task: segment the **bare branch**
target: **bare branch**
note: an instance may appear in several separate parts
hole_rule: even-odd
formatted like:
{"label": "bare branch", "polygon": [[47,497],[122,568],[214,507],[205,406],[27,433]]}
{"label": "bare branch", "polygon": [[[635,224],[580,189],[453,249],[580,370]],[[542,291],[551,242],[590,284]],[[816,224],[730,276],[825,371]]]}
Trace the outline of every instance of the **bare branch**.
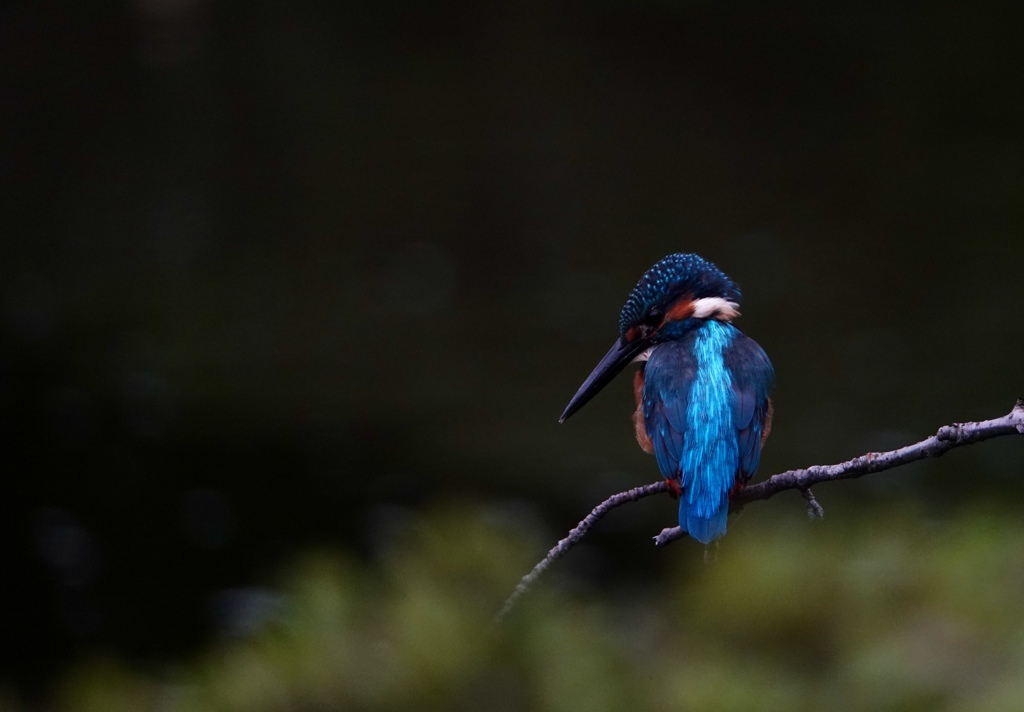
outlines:
{"label": "bare branch", "polygon": [[[813,519],[824,517],[824,511],[809,488],[827,481],[857,478],[864,475],[894,468],[928,457],[937,457],[954,448],[1009,434],[1024,434],[1024,399],[1018,399],[1010,413],[1000,418],[978,422],[956,423],[939,428],[936,434],[917,443],[887,452],[874,452],[834,465],[819,465],[779,473],[758,484],[747,487],[736,494],[730,504],[733,512],[750,502],[768,499],[780,492],[791,489],[800,490],[807,503],[808,516]],[[610,510],[627,503],[669,490],[664,480],[614,495],[600,504],[563,539],[522,579],[495,618],[498,623],[505,617],[545,570],[584,537],[592,526]],[[666,528],[654,538],[655,545],[661,547],[687,535],[680,527]]]}
{"label": "bare branch", "polygon": [[797,469],[777,474],[762,482],[744,489],[735,496],[734,501],[738,505],[757,500],[767,499],[782,491],[790,489],[806,489],[819,483],[836,480],[857,478],[870,473],[878,472],[900,466],[928,457],[937,457],[954,448],[1009,434],[1024,434],[1024,399],[1019,399],[1010,413],[1000,418],[978,422],[959,423],[941,427],[935,435],[912,445],[886,452],[872,452],[836,465],[812,466],[805,469]]}
{"label": "bare branch", "polygon": [[495,622],[499,622],[512,610],[519,598],[527,592],[536,580],[556,559],[560,558],[584,537],[592,526],[611,510],[624,504],[637,501],[645,497],[669,491],[666,481],[660,481],[655,483],[635,488],[613,495],[600,504],[572,530],[550,550],[546,557],[535,566],[531,572],[522,578],[495,618]]}

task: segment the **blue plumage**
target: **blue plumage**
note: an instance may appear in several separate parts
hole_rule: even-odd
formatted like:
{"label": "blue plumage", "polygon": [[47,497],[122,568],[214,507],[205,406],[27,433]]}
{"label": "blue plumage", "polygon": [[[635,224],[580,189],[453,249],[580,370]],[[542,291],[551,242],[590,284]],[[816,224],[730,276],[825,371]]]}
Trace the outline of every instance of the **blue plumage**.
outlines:
{"label": "blue plumage", "polygon": [[709,320],[691,329],[683,337],[655,346],[646,364],[642,406],[646,429],[663,476],[680,483],[679,524],[695,539],[707,543],[725,533],[729,493],[735,487],[746,482],[756,471],[761,451],[761,434],[768,408],[768,391],[773,380],[771,364],[759,346],[730,324]]}
{"label": "blue plumage", "polygon": [[706,544],[725,533],[730,494],[750,480],[758,467],[763,441],[770,427],[771,409],[769,394],[774,384],[774,370],[764,350],[730,323],[738,314],[739,288],[713,264],[694,254],[675,254],[660,260],[641,278],[625,303],[619,318],[620,337],[577,392],[561,417],[565,420],[633,360],[640,360],[642,389],[638,390],[637,437],[641,447],[655,455],[661,472],[680,491],[679,524],[694,538]]}

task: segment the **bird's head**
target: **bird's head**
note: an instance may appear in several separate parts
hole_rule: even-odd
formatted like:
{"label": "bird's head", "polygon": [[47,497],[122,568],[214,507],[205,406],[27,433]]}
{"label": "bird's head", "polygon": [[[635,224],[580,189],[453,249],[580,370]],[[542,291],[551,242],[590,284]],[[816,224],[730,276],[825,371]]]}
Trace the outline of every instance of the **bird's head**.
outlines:
{"label": "bird's head", "polygon": [[560,418],[562,423],[587,402],[631,362],[646,360],[650,349],[660,343],[678,338],[703,321],[709,319],[730,321],[738,315],[740,291],[733,281],[712,263],[693,253],[677,253],[663,258],[647,271],[632,290],[619,316],[619,338],[575,394]]}

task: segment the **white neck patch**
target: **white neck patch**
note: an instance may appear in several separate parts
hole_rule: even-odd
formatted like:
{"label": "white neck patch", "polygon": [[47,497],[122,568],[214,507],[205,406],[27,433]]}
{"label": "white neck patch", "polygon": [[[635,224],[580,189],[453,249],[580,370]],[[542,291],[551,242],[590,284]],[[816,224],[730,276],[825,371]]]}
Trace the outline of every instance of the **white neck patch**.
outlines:
{"label": "white neck patch", "polygon": [[632,363],[640,363],[648,361],[655,347],[653,346],[648,348],[638,355],[633,359]]}
{"label": "white neck patch", "polygon": [[710,318],[728,322],[739,315],[738,304],[720,297],[709,297],[700,299],[693,301],[693,317],[705,319]]}

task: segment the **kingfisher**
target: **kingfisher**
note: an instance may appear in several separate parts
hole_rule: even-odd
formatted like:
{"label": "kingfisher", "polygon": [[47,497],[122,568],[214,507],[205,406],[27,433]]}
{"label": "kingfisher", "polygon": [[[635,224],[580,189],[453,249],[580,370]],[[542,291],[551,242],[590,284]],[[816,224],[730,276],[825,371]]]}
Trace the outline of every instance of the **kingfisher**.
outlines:
{"label": "kingfisher", "polygon": [[679,526],[695,539],[706,544],[725,534],[730,498],[748,482],[758,467],[763,444],[770,432],[773,409],[769,395],[775,383],[774,369],[764,350],[731,323],[739,316],[740,290],[732,280],[711,262],[693,253],[677,253],[661,259],[644,274],[629,295],[619,317],[619,338],[590,374],[563,411],[559,422],[564,422],[632,362],[640,365],[634,376],[635,409],[633,419],[637,442],[647,454],[654,454],[662,474],[679,503]]}

